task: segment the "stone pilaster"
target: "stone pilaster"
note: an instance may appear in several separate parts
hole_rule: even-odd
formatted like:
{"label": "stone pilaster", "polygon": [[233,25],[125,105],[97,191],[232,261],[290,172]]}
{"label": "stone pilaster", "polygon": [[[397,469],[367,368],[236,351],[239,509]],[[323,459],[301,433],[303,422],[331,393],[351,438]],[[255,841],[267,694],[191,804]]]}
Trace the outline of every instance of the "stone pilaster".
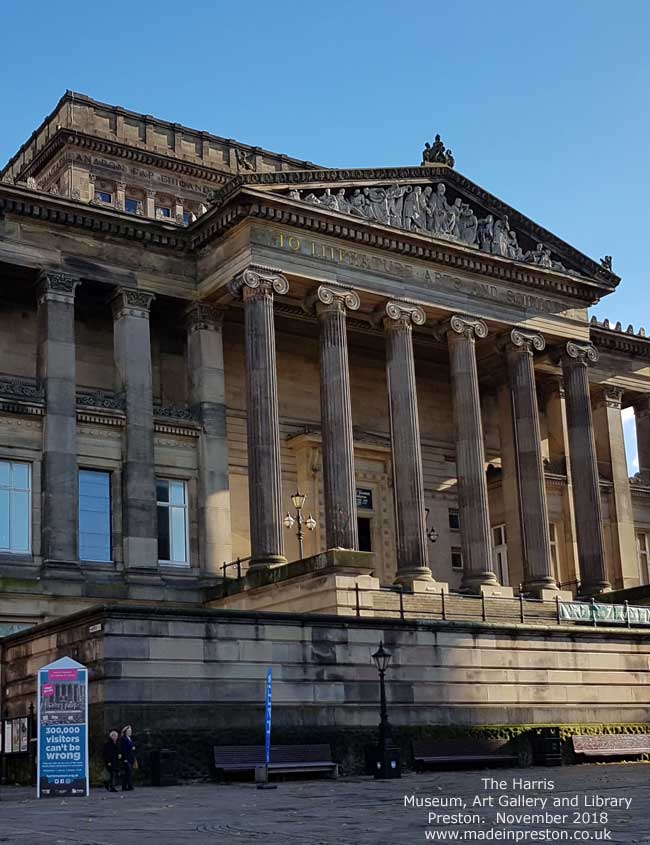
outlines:
{"label": "stone pilaster", "polygon": [[513,426],[515,457],[521,526],[524,576],[524,591],[541,595],[542,590],[557,590],[557,585],[552,573],[550,540],[544,470],[541,449],[541,438],[533,353],[545,349],[545,341],[542,335],[514,328],[502,342],[508,365],[511,398],[513,413]]}
{"label": "stone pilaster", "polygon": [[287,562],[284,556],[279,421],[273,301],[274,293],[287,294],[289,286],[287,280],[278,270],[252,265],[234,279],[230,286],[232,294],[243,298],[245,319],[249,504],[252,568]]}
{"label": "stone pilaster", "polygon": [[400,302],[388,302],[382,309],[382,321],[386,336],[386,367],[389,397],[397,539],[397,566],[396,583],[410,585],[417,581],[431,581],[432,577],[428,562],[423,475],[412,335],[412,325],[423,325],[426,316],[420,307]]}
{"label": "stone pilaster", "polygon": [[208,575],[220,575],[222,563],[232,560],[232,548],[229,477],[223,346],[223,312],[205,303],[199,302],[191,305],[186,311],[187,341],[187,357],[190,385],[190,403],[194,415],[201,425],[201,434],[199,440],[199,483],[198,514],[201,569]]}
{"label": "stone pilaster", "polygon": [[43,517],[42,540],[43,557],[46,561],[73,562],[78,560],[78,481],[76,415],[75,290],[79,283],[77,277],[57,272],[44,272],[41,278],[38,290],[38,343],[37,366],[39,382],[44,392],[46,408],[43,426],[42,485],[42,511]]}
{"label": "stone pilaster", "polygon": [[639,466],[639,477],[642,482],[646,484],[650,484],[650,395],[646,395],[636,400],[634,404],[635,422],[637,438],[637,446]]}
{"label": "stone pilaster", "polygon": [[118,288],[112,298],[114,325],[114,353],[117,393],[123,397],[127,419],[123,465],[122,527],[125,564],[127,568],[156,568],[158,564],[156,489],[154,445],[152,374],[149,315],[153,294],[131,288]]}
{"label": "stone pilaster", "polygon": [[321,422],[322,430],[326,536],[327,548],[358,549],[358,537],[353,436],[346,322],[346,309],[357,311],[360,306],[359,296],[353,291],[319,285],[308,297],[305,304],[308,311],[316,311],[319,324]]}
{"label": "stone pilaster", "polygon": [[608,547],[611,551],[611,578],[614,588],[625,588],[639,585],[639,569],[637,559],[635,525],[625,447],[621,406],[623,395],[622,388],[603,384],[593,408],[594,433],[599,472],[612,483],[609,517],[604,526],[605,533],[610,535]]}
{"label": "stone pilaster", "polygon": [[483,587],[497,586],[498,582],[493,568],[491,535],[485,467],[484,442],[474,338],[483,338],[487,336],[487,326],[482,320],[456,315],[440,328],[448,341],[456,446],[456,458],[461,536],[464,568],[461,589],[470,592],[480,592]]}
{"label": "stone pilaster", "polygon": [[587,596],[609,588],[604,547],[602,508],[587,367],[598,360],[598,352],[592,344],[569,341],[563,351],[561,361],[564,379],[572,477],[581,579],[581,592]]}

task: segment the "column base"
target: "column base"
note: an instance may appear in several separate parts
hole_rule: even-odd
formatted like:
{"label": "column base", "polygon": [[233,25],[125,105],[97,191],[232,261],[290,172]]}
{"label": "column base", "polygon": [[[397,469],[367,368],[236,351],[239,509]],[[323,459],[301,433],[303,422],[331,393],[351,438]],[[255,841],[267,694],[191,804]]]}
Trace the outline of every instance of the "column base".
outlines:
{"label": "column base", "polygon": [[596,596],[601,593],[608,592],[612,590],[610,582],[605,581],[601,582],[597,582],[592,584],[580,584],[579,596],[584,597],[591,597]]}
{"label": "column base", "polygon": [[557,584],[552,577],[547,577],[529,581],[522,583],[521,592],[528,594],[536,598],[541,598],[543,593],[548,593],[552,599],[559,591]]}
{"label": "column base", "polygon": [[486,571],[472,574],[464,574],[462,580],[460,588],[460,593],[471,593],[480,595],[483,587],[503,589],[499,583],[494,572],[490,571]]}
{"label": "column base", "polygon": [[415,567],[411,569],[403,569],[398,571],[394,580],[395,585],[411,588],[416,583],[428,584],[435,583],[431,571],[428,567]]}
{"label": "column base", "polygon": [[249,571],[251,570],[268,569],[275,566],[288,564],[288,561],[286,557],[282,555],[275,555],[269,554],[267,555],[262,555],[251,558],[249,562]]}

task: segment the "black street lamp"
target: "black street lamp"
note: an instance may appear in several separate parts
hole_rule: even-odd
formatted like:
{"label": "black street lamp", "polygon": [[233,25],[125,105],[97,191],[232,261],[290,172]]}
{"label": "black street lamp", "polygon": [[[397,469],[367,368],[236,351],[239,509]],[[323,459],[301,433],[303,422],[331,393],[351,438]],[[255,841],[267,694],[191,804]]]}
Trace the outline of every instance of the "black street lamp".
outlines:
{"label": "black street lamp", "polygon": [[297,523],[297,535],[299,546],[299,559],[304,559],[304,550],[303,541],[304,537],[303,524],[311,531],[315,529],[317,524],[316,521],[310,513],[306,520],[303,519],[302,512],[307,496],[297,491],[291,497],[291,499],[296,511],[295,518],[288,511],[283,521],[285,529],[290,529]]}
{"label": "black street lamp", "polygon": [[380,712],[378,757],[375,768],[375,778],[380,779],[401,777],[399,751],[390,740],[390,726],[388,720],[385,684],[385,672],[392,658],[392,654],[384,648],[382,640],[376,652],[371,655],[378,672],[380,684]]}
{"label": "black street lamp", "polygon": [[439,539],[439,535],[436,529],[433,525],[428,529],[428,521],[430,512],[430,508],[425,508],[425,525],[426,535],[430,542],[434,543]]}

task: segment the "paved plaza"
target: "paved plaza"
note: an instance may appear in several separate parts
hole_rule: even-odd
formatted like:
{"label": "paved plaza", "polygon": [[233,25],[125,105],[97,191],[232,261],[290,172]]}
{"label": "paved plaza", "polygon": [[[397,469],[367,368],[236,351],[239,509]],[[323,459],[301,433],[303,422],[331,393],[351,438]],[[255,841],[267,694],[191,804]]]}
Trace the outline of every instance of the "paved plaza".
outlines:
{"label": "paved plaza", "polygon": [[[15,845],[115,845],[134,842],[138,845],[230,845],[236,843],[266,843],[280,845],[415,845],[429,841],[605,841],[619,843],[650,843],[650,766],[641,763],[621,765],[588,765],[557,768],[500,769],[409,774],[400,780],[377,782],[369,778],[280,782],[277,789],[259,790],[247,783],[220,785],[207,783],[165,788],[142,787],[131,793],[110,794],[94,789],[89,800],[35,800],[32,789],[3,787],[0,805],[0,842]],[[429,806],[415,806],[423,799]]]}

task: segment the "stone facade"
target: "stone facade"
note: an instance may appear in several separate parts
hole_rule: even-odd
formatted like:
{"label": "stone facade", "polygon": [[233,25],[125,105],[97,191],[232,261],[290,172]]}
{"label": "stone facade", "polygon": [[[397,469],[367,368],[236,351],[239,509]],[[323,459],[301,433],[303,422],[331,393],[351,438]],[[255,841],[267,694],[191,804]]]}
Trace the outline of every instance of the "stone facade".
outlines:
{"label": "stone facade", "polygon": [[23,713],[34,696],[36,669],[65,654],[89,666],[91,750],[97,764],[104,736],[112,726],[133,723],[142,760],[146,763],[148,748],[163,745],[177,750],[184,776],[210,776],[211,745],[262,742],[266,666],[273,665],[273,736],[275,742],[330,742],[344,772],[361,770],[365,745],[376,737],[378,682],[371,655],[381,639],[394,655],[387,673],[387,695],[391,725],[408,763],[411,738],[443,731],[502,725],[524,728],[539,725],[636,725],[646,722],[650,696],[647,680],[650,645],[646,632],[474,623],[406,623],[327,616],[128,607],[95,609],[9,637],[3,643],[5,710],[10,716]]}
{"label": "stone facade", "polygon": [[[11,481],[2,501],[28,502],[26,542],[6,537],[0,555],[0,625],[15,626],[66,614],[102,600],[213,603],[222,577],[249,568],[268,573],[300,558],[295,532],[282,527],[294,491],[301,490],[317,524],[304,538],[304,558],[335,548],[372,553],[374,583],[418,591],[519,592],[551,599],[558,589],[588,595],[650,581],[650,424],[650,341],[645,334],[588,321],[588,306],[617,288],[618,277],[474,184],[444,162],[395,169],[325,170],[303,162],[68,94],[0,174],[0,467],[29,475],[26,490]],[[108,560],[88,559],[78,540],[79,513],[89,508],[78,486],[78,471],[104,472],[109,488]],[[636,409],[641,471],[631,484],[625,462],[620,409]],[[278,578],[278,602],[292,602]]]}

